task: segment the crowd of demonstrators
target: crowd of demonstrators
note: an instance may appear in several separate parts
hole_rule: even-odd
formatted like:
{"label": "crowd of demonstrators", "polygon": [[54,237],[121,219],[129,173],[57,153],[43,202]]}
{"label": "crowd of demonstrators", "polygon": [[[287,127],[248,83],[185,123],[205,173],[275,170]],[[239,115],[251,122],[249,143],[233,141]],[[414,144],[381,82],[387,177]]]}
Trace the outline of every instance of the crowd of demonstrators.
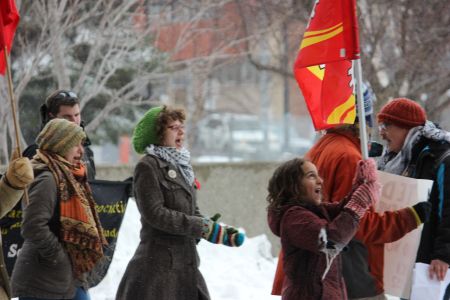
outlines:
{"label": "crowd of demonstrators", "polygon": [[313,163],[298,158],[288,161],[277,168],[269,182],[268,189],[268,222],[273,233],[280,237],[284,253],[283,268],[285,275],[282,293],[282,299],[290,300],[297,299],[311,300],[316,299],[346,299],[345,285],[340,266],[340,252],[346,246],[357,230],[359,221],[363,216],[368,208],[375,204],[379,197],[380,187],[376,180],[376,163],[372,160],[361,161],[358,165],[354,176],[353,185],[348,196],[343,199],[342,203],[322,203],[322,197],[323,181]]}
{"label": "crowd of demonstrators", "polygon": [[[76,93],[72,91],[59,89],[50,94],[40,108],[41,126],[41,131],[50,120],[57,118],[65,119],[78,125],[84,129],[84,123],[81,118],[80,101]],[[89,147],[91,144],[90,140],[87,135],[83,142],[84,149],[83,160],[87,167],[88,180],[95,179],[96,169],[95,170],[94,155],[92,149]],[[32,159],[36,153],[38,145],[35,143],[30,145],[24,150],[23,155],[24,156]]]}
{"label": "crowd of demonstrators", "polygon": [[[0,180],[0,218],[4,217],[19,201],[21,198],[27,185],[31,183],[34,179],[32,167],[30,161],[26,158],[16,158],[17,154],[15,150],[14,156],[10,163],[4,176]],[[7,300],[11,299],[11,291],[9,277],[4,260],[3,251],[0,251],[0,300]],[[0,237],[0,246],[2,245]]]}
{"label": "crowd of demonstrators", "polygon": [[429,179],[434,182],[428,202],[432,205],[430,220],[424,224],[418,251],[416,261],[430,265],[429,270],[430,277],[443,280],[448,270],[450,261],[450,133],[442,129],[437,125],[427,119],[426,112],[417,102],[404,98],[398,98],[392,100],[382,107],[377,117],[381,138],[386,141],[387,148],[379,162],[379,170],[395,174],[420,179]]}
{"label": "crowd of demonstrators", "polygon": [[[360,222],[359,228],[354,237],[348,245],[347,250],[342,254],[343,272],[347,289],[347,294],[350,299],[385,299],[383,279],[384,253],[384,244],[396,241],[428,219],[429,203],[422,202],[414,206],[394,211],[388,211],[381,214],[374,211],[374,207],[370,207]],[[359,136],[359,121],[357,120],[354,125],[344,125],[330,129],[322,136],[305,156],[317,166],[320,175],[324,180],[324,200],[333,203],[339,203],[352,190],[352,180],[354,176],[354,171],[358,163],[362,159]],[[372,128],[373,122],[372,118],[374,96],[366,89],[364,94],[365,120],[368,129]],[[279,261],[276,273],[272,294],[281,294],[284,276],[282,265]],[[285,251],[281,251],[280,261],[287,258],[282,258]]]}
{"label": "crowd of demonstrators", "polygon": [[173,300],[206,300],[210,298],[206,284],[199,270],[199,258],[196,247],[201,238],[214,243],[230,246],[240,246],[244,240],[244,234],[231,227],[216,222],[216,218],[212,219],[203,216],[197,207],[196,190],[198,186],[190,160],[190,152],[183,146],[185,137],[185,114],[183,110],[164,106],[151,108],[139,122],[135,128],[132,141],[137,153],[145,154],[137,164],[134,173],[134,189],[136,202],[140,213],[142,226],[139,245],[122,278],[116,296],[118,300],[150,299]]}
{"label": "crowd of demonstrators", "polygon": [[71,299],[82,300],[89,299],[86,289],[86,276],[103,257],[103,246],[106,242],[95,208],[95,203],[87,179],[87,171],[82,159],[84,152],[83,142],[86,136],[82,128],[75,123],[62,119],[53,119],[47,123],[38,136],[36,141],[38,148],[37,153],[31,161],[35,179],[29,188],[29,204],[23,209],[22,234],[25,241],[20,251],[11,276],[12,295],[22,300],[37,299]]}
{"label": "crowd of demonstrators", "polygon": [[[383,283],[384,245],[397,240],[424,223],[416,261],[430,265],[430,277],[443,280],[450,265],[450,191],[450,134],[426,119],[425,109],[411,99],[399,98],[388,102],[377,115],[380,135],[388,147],[378,162],[378,168],[389,173],[421,179],[430,179],[434,182],[429,200],[401,210],[376,213],[373,206],[379,197],[373,160],[362,161],[359,136],[359,121],[327,130],[303,159],[299,158],[288,161],[279,166],[269,181],[268,192],[268,220],[271,230],[280,237],[282,246],[272,293],[287,299],[385,299]],[[68,299],[89,300],[87,276],[104,257],[103,248],[106,244],[88,181],[96,176],[93,155],[81,121],[79,100],[76,94],[67,90],[57,90],[49,96],[41,107],[42,127],[35,144],[29,146],[23,153],[33,161],[24,158],[14,159],[0,182],[0,215],[4,215],[17,204],[27,184],[32,182],[29,188],[29,204],[24,208],[22,235],[25,241],[15,264],[10,284],[4,264],[0,266],[0,300],[16,296],[21,300]],[[199,186],[190,163],[190,153],[184,146],[185,133],[184,122],[186,117],[184,110],[159,105],[150,109],[138,123],[133,134],[133,145],[137,153],[143,154],[134,171],[134,193],[141,216],[141,241],[122,278],[116,296],[117,300],[157,298],[163,300],[178,299],[210,300],[206,284],[199,270],[199,259],[196,247],[201,239],[228,246],[240,246],[246,237],[236,229],[217,222],[218,214],[211,218],[203,216],[197,207],[196,194]],[[373,94],[366,88],[364,99],[367,129],[371,130]]]}

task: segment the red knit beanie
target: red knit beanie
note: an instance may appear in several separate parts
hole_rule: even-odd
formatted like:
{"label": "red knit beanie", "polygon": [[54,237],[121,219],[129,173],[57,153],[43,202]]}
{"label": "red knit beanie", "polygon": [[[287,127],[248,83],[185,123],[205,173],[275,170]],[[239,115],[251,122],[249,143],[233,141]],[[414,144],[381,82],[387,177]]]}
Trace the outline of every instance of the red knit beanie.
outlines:
{"label": "red knit beanie", "polygon": [[425,110],[417,103],[415,101],[405,98],[397,98],[390,101],[384,106],[382,108],[379,114],[377,115],[378,123],[382,123],[384,122],[391,123],[400,127],[405,128],[412,128],[418,126],[424,125],[427,118]]}

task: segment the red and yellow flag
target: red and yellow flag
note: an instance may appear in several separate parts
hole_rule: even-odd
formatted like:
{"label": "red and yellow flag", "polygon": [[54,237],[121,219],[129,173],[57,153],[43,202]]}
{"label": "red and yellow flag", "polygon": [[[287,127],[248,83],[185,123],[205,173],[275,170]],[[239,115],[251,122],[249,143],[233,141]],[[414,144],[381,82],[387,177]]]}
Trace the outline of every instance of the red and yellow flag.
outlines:
{"label": "red and yellow flag", "polygon": [[19,16],[14,0],[0,0],[0,74],[4,75],[6,71],[6,64],[4,52],[6,46],[8,53],[10,52],[14,36],[19,20]]}
{"label": "red and yellow flag", "polygon": [[353,124],[356,116],[355,107],[355,97],[353,93],[353,76],[351,60],[359,58],[359,43],[356,16],[356,0],[316,0],[307,28],[300,46],[299,53],[294,66],[294,73],[305,100],[316,130],[326,129],[341,124]]}

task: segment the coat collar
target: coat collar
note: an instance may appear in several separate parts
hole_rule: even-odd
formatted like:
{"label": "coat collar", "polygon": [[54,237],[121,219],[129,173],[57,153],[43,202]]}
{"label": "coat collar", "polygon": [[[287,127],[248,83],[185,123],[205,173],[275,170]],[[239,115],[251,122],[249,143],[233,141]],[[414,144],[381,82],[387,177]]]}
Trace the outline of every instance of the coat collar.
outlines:
{"label": "coat collar", "polygon": [[[190,187],[186,182],[183,176],[176,166],[166,161],[161,159],[157,156],[151,155],[151,156],[155,157],[156,160],[160,169],[163,169],[162,172],[166,181],[176,184],[180,186],[184,189],[192,196],[193,192],[193,186]],[[173,178],[174,176],[175,174],[175,178]]]}

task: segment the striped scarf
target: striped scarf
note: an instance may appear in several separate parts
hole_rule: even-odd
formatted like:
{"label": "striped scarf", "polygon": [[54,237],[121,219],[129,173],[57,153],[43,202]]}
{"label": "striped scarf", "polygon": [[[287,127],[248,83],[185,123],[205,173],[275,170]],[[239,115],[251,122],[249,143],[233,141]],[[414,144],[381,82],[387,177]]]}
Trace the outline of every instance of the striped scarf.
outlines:
{"label": "striped scarf", "polygon": [[102,228],[95,208],[95,204],[90,187],[87,181],[86,169],[83,163],[78,169],[60,156],[50,152],[39,150],[33,160],[38,163],[43,163],[48,166],[56,181],[60,212],[60,218],[61,226],[59,239],[68,253],[71,260],[75,276],[80,279],[83,273],[91,271],[95,265],[103,256],[103,245],[107,244],[105,237],[104,239]]}
{"label": "striped scarf", "polygon": [[177,167],[180,171],[183,177],[189,186],[192,186],[195,178],[194,172],[192,167],[190,163],[190,152],[184,147],[180,150],[178,150],[174,147],[168,147],[158,146],[151,144],[145,149],[148,154],[154,155],[172,164]]}

